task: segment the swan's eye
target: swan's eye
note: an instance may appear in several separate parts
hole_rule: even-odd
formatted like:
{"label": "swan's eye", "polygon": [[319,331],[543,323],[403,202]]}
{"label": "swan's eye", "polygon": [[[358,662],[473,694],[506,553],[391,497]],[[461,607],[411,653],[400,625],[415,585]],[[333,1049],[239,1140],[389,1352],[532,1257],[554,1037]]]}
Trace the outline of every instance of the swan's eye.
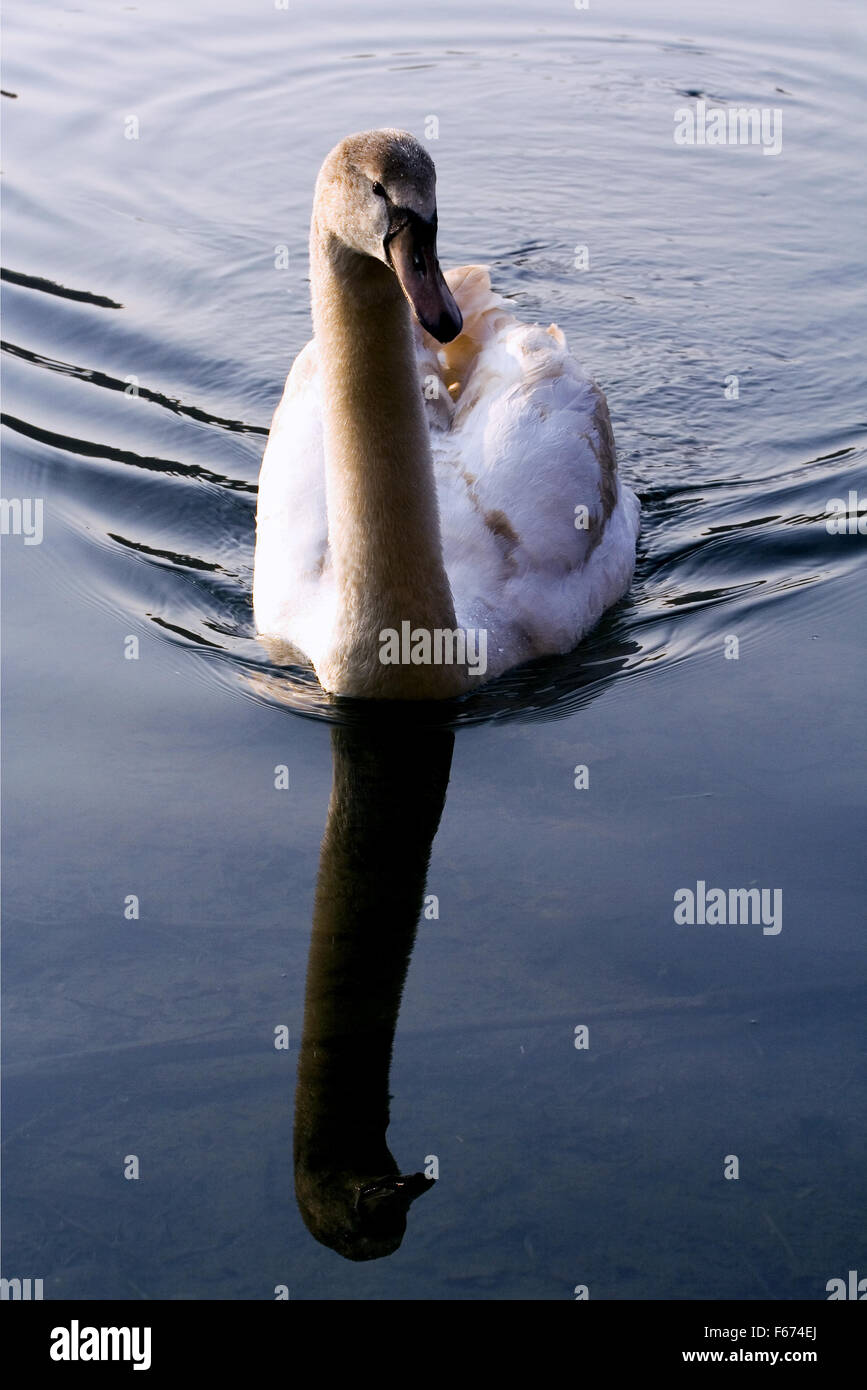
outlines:
{"label": "swan's eye", "polygon": [[381,197],[385,197],[386,195],[385,190],[381,183],[377,181],[373,183],[372,188],[374,195]]}

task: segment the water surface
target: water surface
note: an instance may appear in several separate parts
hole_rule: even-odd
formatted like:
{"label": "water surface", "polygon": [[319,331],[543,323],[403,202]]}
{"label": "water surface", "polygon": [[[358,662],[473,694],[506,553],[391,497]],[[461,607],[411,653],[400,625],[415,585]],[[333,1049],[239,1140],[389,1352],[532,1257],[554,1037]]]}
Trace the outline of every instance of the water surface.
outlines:
{"label": "water surface", "polygon": [[[43,1277],[46,1298],[264,1299],[285,1284],[296,1299],[564,1299],[585,1283],[592,1299],[813,1298],[864,1257],[863,620],[861,536],[828,533],[828,501],[864,491],[862,174],[861,18],[850,4],[686,6],[455,3],[273,8],[232,3],[38,7],[11,0],[5,15],[4,497],[44,498],[44,540],[5,539],[4,1276]],[[305,670],[275,671],[256,641],[250,601],[257,469],[290,360],[309,336],[306,240],[313,180],[324,153],[348,131],[393,123],[424,137],[434,117],[442,261],[483,261],[524,317],[556,322],[608,394],[623,475],[642,497],[643,531],[634,587],[576,654],[514,674],[416,730],[328,701]],[[295,1193],[299,1133],[344,1176],[387,1121],[395,1172],[421,1173],[435,1155],[440,1180],[412,1204],[399,1245],[337,1251],[307,1230]],[[676,147],[674,111],[700,101],[781,109],[783,149]],[[696,884],[783,889],[783,927],[675,925],[672,895]],[[126,1156],[139,1157],[140,1180],[123,1179]],[[722,1177],[727,1154],[740,1160],[737,1182]]]}

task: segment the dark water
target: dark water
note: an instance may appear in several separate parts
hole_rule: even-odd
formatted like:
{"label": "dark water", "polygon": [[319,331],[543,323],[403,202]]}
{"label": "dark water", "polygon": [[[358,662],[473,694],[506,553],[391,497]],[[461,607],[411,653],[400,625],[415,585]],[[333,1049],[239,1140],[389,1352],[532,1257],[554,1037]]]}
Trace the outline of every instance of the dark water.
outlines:
{"label": "dark water", "polygon": [[[43,543],[5,537],[4,1276],[43,1278],[46,1298],[272,1299],[279,1284],[301,1299],[567,1299],[584,1283],[593,1299],[824,1298],[826,1281],[865,1266],[863,824],[863,535],[828,533],[828,502],[864,489],[861,18],[853,5],[602,5],[405,4],[42,6],[11,0],[5,13],[4,498],[44,499]],[[305,671],[275,672],[255,640],[250,603],[256,476],[271,414],[292,357],[308,338],[306,234],[313,180],[324,152],[349,130],[396,123],[421,135],[433,115],[443,261],[484,260],[527,319],[556,320],[608,393],[624,475],[642,495],[644,531],[634,588],[576,654],[511,676],[421,727],[328,702]],[[677,147],[673,112],[699,101],[782,110],[783,149]],[[782,927],[675,924],[674,892],[697,885],[782,890]],[[434,1156],[440,1179],[411,1206],[402,1243],[401,1190],[355,1200],[359,1172],[419,1174]]]}

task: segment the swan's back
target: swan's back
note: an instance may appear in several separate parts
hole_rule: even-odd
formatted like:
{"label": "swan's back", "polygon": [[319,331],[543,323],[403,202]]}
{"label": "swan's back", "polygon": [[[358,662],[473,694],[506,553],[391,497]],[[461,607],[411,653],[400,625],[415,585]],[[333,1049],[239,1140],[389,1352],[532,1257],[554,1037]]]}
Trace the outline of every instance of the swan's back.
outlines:
{"label": "swan's back", "polygon": [[446,423],[439,411],[433,416],[431,435],[438,481],[445,563],[452,584],[459,625],[492,627],[488,656],[492,670],[503,670],[528,657],[570,650],[628,586],[634,567],[639,507],[633,492],[618,481],[613,435],[605,396],[570,354],[560,328],[519,323],[502,297],[492,291],[486,268],[471,265],[448,272],[446,278],[464,316],[464,331],[454,343],[441,347],[420,333],[424,366],[435,356],[451,408]]}

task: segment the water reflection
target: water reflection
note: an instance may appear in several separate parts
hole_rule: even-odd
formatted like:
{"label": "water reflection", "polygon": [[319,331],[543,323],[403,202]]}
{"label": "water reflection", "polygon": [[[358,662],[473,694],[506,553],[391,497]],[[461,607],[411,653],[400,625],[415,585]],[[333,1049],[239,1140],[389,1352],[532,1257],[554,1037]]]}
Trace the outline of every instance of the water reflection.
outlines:
{"label": "water reflection", "polygon": [[445,801],[455,736],[448,730],[372,729],[332,726],[333,785],[321,850],[307,976],[304,1022],[296,1093],[294,1155],[296,1196],[306,1226],[316,1239],[351,1260],[368,1260],[392,1254],[402,1242],[410,1203],[434,1185],[422,1172],[402,1173],[385,1140],[389,1119],[389,1068],[400,1003],[421,910],[431,848]]}

